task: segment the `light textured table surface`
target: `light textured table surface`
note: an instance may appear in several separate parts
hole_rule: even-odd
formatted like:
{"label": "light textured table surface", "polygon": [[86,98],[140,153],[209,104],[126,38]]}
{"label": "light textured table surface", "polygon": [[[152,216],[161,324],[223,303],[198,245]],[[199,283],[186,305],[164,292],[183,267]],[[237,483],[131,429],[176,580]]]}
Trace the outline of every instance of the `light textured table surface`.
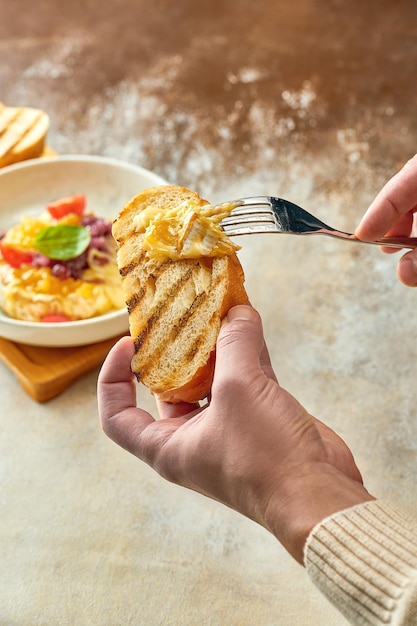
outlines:
{"label": "light textured table surface", "polygon": [[[408,0],[373,3],[305,0],[291,4],[283,0],[177,0],[137,0],[70,2],[0,0],[0,99],[10,106],[39,106],[50,114],[49,144],[61,154],[98,154],[126,160],[151,169],[171,182],[193,188],[212,201],[257,194],[280,195],[298,203],[336,227],[351,231],[384,181],[414,153],[417,127],[415,73],[417,59],[415,2]],[[107,439],[99,428],[95,394],[97,370],[82,378],[61,396],[41,406],[26,396],[10,371],[0,364],[1,407],[0,427],[0,626],[178,626],[342,626],[345,622],[310,583],[305,573],[266,531],[222,506],[168,483]],[[383,256],[378,249],[319,238],[266,236],[242,238],[241,258],[251,301],[260,310],[278,379],[314,414],[333,428],[349,443],[371,493],[414,509],[417,495],[416,344],[416,293],[396,282],[396,256]],[[138,402],[153,411],[153,399],[140,387]]]}

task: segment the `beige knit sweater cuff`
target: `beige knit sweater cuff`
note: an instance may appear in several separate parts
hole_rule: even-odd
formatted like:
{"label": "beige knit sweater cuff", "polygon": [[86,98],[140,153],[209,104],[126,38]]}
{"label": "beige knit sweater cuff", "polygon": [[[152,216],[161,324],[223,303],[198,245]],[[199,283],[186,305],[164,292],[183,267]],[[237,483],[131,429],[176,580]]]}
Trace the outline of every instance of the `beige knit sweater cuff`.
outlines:
{"label": "beige knit sweater cuff", "polygon": [[338,513],[324,520],[312,530],[305,547],[305,565],[309,575],[315,584],[351,623],[357,626],[379,626],[386,623],[392,626],[417,626],[417,521],[405,514],[401,514],[379,501],[371,501]]}

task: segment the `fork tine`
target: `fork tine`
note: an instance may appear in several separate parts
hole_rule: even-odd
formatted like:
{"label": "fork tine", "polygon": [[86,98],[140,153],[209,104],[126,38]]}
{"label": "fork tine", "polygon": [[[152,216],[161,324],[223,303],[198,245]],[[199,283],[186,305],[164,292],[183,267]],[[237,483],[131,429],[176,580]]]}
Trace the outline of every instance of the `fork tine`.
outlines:
{"label": "fork tine", "polygon": [[221,221],[221,225],[224,229],[250,223],[259,222],[264,224],[270,222],[275,224],[275,220],[271,205],[265,198],[257,197],[251,198],[244,198],[231,202],[234,207],[229,216],[225,218]]}
{"label": "fork tine", "polygon": [[276,231],[276,222],[271,205],[265,198],[257,197],[251,198],[244,198],[233,202],[234,208],[228,217],[224,218],[220,224],[226,235],[239,235],[272,232]]}
{"label": "fork tine", "polygon": [[267,197],[252,197],[248,198],[243,198],[230,202],[233,208],[230,214],[219,223],[225,233],[230,236],[257,233],[274,232],[276,229],[276,221],[273,213],[271,204]]}
{"label": "fork tine", "polygon": [[232,211],[229,216],[224,218],[221,222],[222,226],[227,224],[231,224],[249,221],[253,221],[253,219],[257,219],[261,221],[265,221],[274,220],[274,217],[272,211],[268,211],[261,209],[256,210],[256,208],[247,208],[243,209],[237,209]]}
{"label": "fork tine", "polygon": [[235,223],[235,224],[226,225],[224,228],[221,223],[222,229],[227,236],[243,235],[250,234],[272,233],[277,232],[277,229],[275,223],[271,221],[262,221],[256,220],[250,221],[246,220],[244,221]]}
{"label": "fork tine", "polygon": [[241,198],[232,203],[238,207],[242,206],[246,207],[253,206],[264,206],[271,207],[271,203],[269,197],[265,196],[252,196],[254,197]]}
{"label": "fork tine", "polygon": [[262,212],[261,211],[257,212],[251,211],[253,212],[240,212],[235,214],[234,211],[230,216],[225,218],[221,221],[221,225],[223,228],[236,226],[240,224],[253,223],[253,222],[268,223],[268,222],[275,223],[274,217],[272,213]]}

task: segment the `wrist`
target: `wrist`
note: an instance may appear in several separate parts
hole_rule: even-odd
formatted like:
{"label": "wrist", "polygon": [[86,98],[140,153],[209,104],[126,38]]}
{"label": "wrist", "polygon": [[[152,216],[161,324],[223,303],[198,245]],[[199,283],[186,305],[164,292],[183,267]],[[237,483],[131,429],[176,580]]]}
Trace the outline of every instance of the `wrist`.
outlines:
{"label": "wrist", "polygon": [[267,529],[274,534],[287,551],[302,565],[305,543],[310,533],[319,522],[337,512],[374,499],[360,482],[347,476],[331,465],[324,463],[310,463],[298,467],[282,482],[280,487],[269,500],[265,511],[264,524]]}

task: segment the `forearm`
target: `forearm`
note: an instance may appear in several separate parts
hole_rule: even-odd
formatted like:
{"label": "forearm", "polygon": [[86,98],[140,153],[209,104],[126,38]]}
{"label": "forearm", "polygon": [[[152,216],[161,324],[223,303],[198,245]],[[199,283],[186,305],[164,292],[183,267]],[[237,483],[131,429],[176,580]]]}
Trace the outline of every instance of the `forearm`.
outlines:
{"label": "forearm", "polygon": [[359,481],[350,478],[332,466],[327,464],[314,463],[300,466],[278,493],[270,499],[266,511],[264,524],[278,539],[287,550],[299,563],[303,564],[305,543],[313,528],[323,520],[335,513],[374,499]]}

